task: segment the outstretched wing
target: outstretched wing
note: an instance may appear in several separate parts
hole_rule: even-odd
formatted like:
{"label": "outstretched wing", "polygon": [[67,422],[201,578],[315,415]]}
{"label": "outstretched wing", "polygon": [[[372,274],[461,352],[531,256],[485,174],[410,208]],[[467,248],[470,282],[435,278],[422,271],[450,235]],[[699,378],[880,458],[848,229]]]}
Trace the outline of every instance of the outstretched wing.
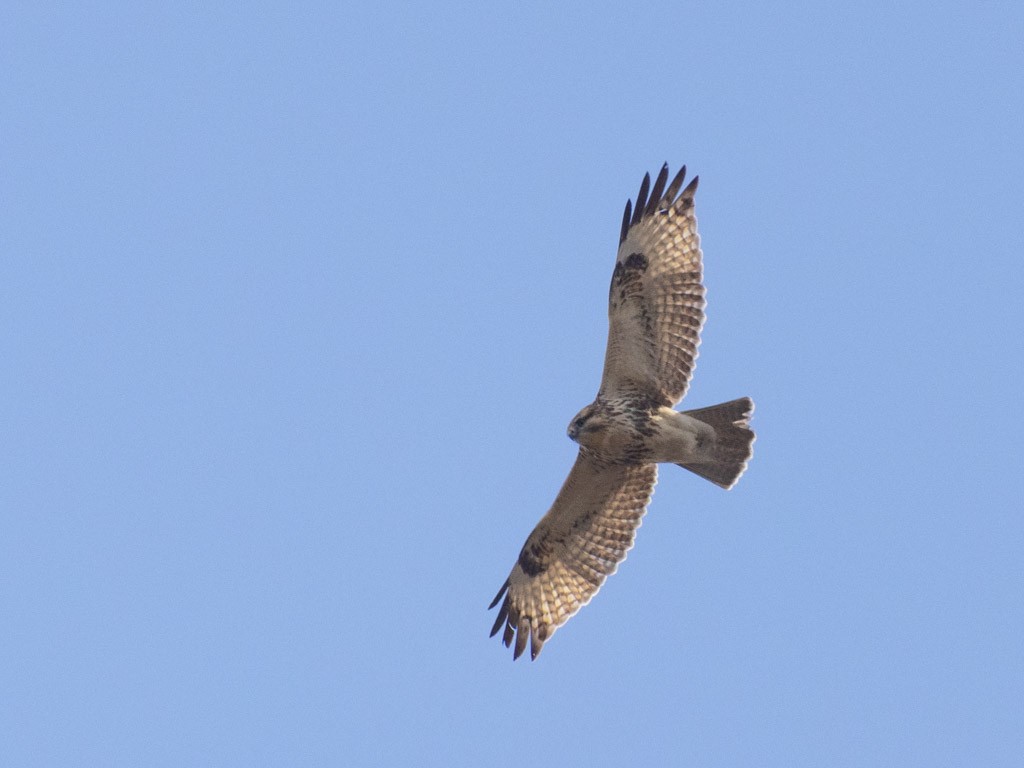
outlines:
{"label": "outstretched wing", "polygon": [[634,209],[628,200],[625,209],[616,264],[609,291],[609,335],[600,393],[606,397],[643,395],[660,405],[672,406],[685,395],[694,367],[704,319],[705,291],[702,282],[702,256],[694,211],[694,196],[698,182],[697,176],[680,192],[685,176],[685,165],[666,188],[669,167],[664,165],[648,197],[651,176],[645,174]]}
{"label": "outstretched wing", "polygon": [[505,596],[491,632],[492,637],[504,626],[503,642],[508,648],[515,639],[514,659],[522,654],[529,639],[532,658],[536,658],[546,640],[597,593],[608,575],[613,574],[634,543],[635,533],[652,495],[657,475],[657,465],[608,466],[581,451],[553,505],[529,536],[510,575],[491,604],[492,609]]}

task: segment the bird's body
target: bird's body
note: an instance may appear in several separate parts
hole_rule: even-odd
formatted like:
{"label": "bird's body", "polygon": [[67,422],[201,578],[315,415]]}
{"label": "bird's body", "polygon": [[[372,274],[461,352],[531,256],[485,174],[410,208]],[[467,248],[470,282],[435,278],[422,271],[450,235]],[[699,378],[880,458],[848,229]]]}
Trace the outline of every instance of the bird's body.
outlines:
{"label": "bird's body", "polygon": [[713,428],[685,414],[663,406],[646,407],[642,400],[622,398],[606,401],[599,398],[589,406],[569,425],[568,436],[596,458],[612,464],[663,463],[682,463],[699,457],[705,445],[715,437]]}
{"label": "bird's body", "polygon": [[674,463],[729,489],[745,470],[755,436],[748,426],[754,403],[747,397],[706,408],[677,413],[672,407],[684,396],[692,373],[704,317],[702,258],[693,207],[697,177],[680,194],[685,166],[667,187],[668,165],[661,170],[648,199],[650,177],[645,176],[634,210],[627,201],[620,238],[620,245],[609,291],[609,335],[601,386],[595,400],[574,417],[566,431],[580,446],[579,455],[553,505],[528,538],[511,573],[490,607],[503,601],[491,635],[504,628],[502,639],[506,646],[515,642],[514,657],[520,656],[529,640],[533,659],[554,631],[593,597],[630,548],[656,483],[658,463]]}

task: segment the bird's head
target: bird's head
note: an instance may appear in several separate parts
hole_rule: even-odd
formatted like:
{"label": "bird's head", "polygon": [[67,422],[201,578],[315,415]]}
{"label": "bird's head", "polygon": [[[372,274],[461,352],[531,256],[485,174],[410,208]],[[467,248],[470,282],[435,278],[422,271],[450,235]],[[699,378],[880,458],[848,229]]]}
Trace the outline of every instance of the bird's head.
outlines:
{"label": "bird's head", "polygon": [[605,429],[606,420],[592,403],[580,411],[569,424],[567,431],[569,438],[583,445],[589,445],[597,435]]}

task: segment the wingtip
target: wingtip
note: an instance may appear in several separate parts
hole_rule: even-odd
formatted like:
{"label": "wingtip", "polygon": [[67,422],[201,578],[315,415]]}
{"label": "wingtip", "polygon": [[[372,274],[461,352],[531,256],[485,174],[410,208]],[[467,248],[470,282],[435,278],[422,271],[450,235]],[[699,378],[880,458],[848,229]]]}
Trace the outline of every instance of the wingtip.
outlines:
{"label": "wingtip", "polygon": [[645,174],[638,193],[634,209],[631,225],[635,225],[640,222],[644,214],[647,202],[647,198],[651,181],[649,172]]}
{"label": "wingtip", "polygon": [[506,599],[498,613],[490,633],[490,637],[494,637],[502,626],[506,621],[509,613],[510,605],[510,601]]}
{"label": "wingtip", "polygon": [[631,228],[663,208],[671,207],[679,200],[684,199],[691,202],[699,182],[699,176],[695,176],[680,194],[680,190],[686,177],[687,168],[684,164],[666,187],[669,170],[669,165],[666,161],[662,166],[652,189],[650,173],[645,173],[634,205],[632,200],[627,200],[620,232],[620,245],[624,242]]}
{"label": "wingtip", "polygon": [[664,163],[657,177],[652,190],[644,213],[644,218],[654,215],[660,208],[668,176],[668,164]]}
{"label": "wingtip", "polygon": [[510,584],[510,579],[506,579],[495,597],[488,606],[488,610],[493,609],[498,603],[509,588]]}
{"label": "wingtip", "polygon": [[677,173],[667,188],[663,197],[663,201],[668,205],[674,203],[676,195],[681,187],[686,175],[686,167],[684,164]]}
{"label": "wingtip", "polygon": [[632,212],[631,207],[632,204],[630,200],[627,200],[625,207],[620,234],[620,245],[626,238],[630,227],[631,215]]}
{"label": "wingtip", "polygon": [[513,653],[513,660],[517,660],[522,655],[525,650],[529,633],[529,628],[521,625],[516,633],[515,646]]}
{"label": "wingtip", "polygon": [[530,655],[531,661],[536,660],[542,649],[543,645],[543,641],[539,639],[539,635],[535,632],[531,634],[530,651]]}
{"label": "wingtip", "polygon": [[684,190],[681,195],[682,198],[693,198],[694,195],[699,184],[699,175],[696,174]]}

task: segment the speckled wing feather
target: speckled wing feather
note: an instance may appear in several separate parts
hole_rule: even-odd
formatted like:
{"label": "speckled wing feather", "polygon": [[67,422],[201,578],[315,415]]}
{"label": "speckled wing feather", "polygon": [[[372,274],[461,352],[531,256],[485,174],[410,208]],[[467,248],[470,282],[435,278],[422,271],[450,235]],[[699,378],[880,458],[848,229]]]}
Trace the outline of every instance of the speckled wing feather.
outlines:
{"label": "speckled wing feather", "polygon": [[529,641],[532,658],[536,658],[546,640],[597,593],[608,575],[612,574],[633,545],[636,531],[652,495],[657,475],[657,465],[609,466],[590,457],[582,450],[552,507],[529,536],[510,575],[491,604],[492,609],[505,596],[491,632],[492,636],[504,627],[503,641],[507,648],[514,643],[514,659],[521,655]]}
{"label": "speckled wing feather", "polygon": [[618,253],[609,293],[609,335],[600,394],[609,398],[621,395],[644,395],[661,405],[672,406],[684,396],[693,372],[704,319],[705,291],[702,282],[702,256],[694,211],[694,196],[698,182],[697,176],[679,193],[685,177],[685,165],[666,189],[668,166],[664,165],[649,196],[650,176],[645,176],[634,208],[627,202],[623,220]]}

